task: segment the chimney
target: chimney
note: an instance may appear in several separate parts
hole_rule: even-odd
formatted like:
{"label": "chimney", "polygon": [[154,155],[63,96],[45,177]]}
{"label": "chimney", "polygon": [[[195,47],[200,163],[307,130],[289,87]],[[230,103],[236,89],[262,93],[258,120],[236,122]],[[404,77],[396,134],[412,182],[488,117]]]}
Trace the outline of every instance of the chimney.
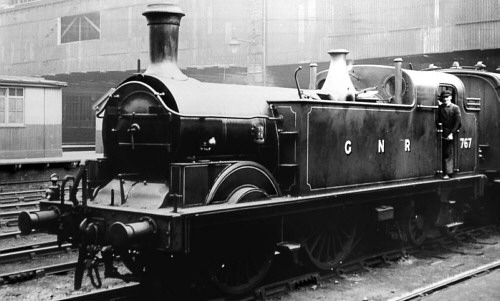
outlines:
{"label": "chimney", "polygon": [[147,8],[143,15],[147,18],[149,29],[150,59],[150,64],[144,74],[157,76],[163,78],[170,78],[178,80],[188,80],[187,76],[182,73],[177,64],[178,44],[179,28],[181,18],[185,15],[179,7],[173,4],[150,4]]}
{"label": "chimney", "polygon": [[324,95],[329,95],[329,99],[333,100],[342,101],[346,100],[349,101],[355,101],[355,93],[356,91],[352,83],[348,73],[347,67],[346,58],[348,51],[344,49],[337,49],[328,51],[331,59],[327,77],[322,88],[319,92]]}

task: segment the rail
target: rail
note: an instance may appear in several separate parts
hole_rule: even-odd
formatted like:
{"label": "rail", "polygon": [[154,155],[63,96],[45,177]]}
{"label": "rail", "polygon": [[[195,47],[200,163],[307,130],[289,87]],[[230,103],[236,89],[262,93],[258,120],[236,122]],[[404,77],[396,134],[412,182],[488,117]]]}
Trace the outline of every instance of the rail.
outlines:
{"label": "rail", "polygon": [[471,278],[478,276],[488,271],[492,271],[496,269],[500,268],[500,260],[498,260],[471,270],[470,270],[448,278],[430,285],[413,291],[407,294],[394,298],[388,300],[391,301],[406,301],[419,299],[423,296],[442,290],[450,286],[466,281]]}
{"label": "rail", "polygon": [[67,243],[63,244],[60,247],[56,241],[48,241],[50,242],[39,243],[16,247],[4,249],[0,249],[0,264],[5,264],[5,263],[18,261],[24,259],[31,259],[37,256],[45,256],[54,254],[58,254],[62,252],[71,252],[71,244]]}
{"label": "rail", "polygon": [[16,283],[42,277],[48,275],[56,274],[73,271],[76,265],[76,261],[72,261],[74,262],[70,262],[38,267],[30,269],[8,273],[0,274],[0,285]]}
{"label": "rail", "polygon": [[20,231],[8,231],[10,232],[6,232],[0,233],[0,240],[10,238],[19,236],[21,234]]}
{"label": "rail", "polygon": [[110,300],[137,300],[140,296],[140,285],[137,283],[131,283],[120,287],[110,288],[99,290],[77,295],[65,297],[64,300],[79,301],[92,301],[101,300],[105,301]]}

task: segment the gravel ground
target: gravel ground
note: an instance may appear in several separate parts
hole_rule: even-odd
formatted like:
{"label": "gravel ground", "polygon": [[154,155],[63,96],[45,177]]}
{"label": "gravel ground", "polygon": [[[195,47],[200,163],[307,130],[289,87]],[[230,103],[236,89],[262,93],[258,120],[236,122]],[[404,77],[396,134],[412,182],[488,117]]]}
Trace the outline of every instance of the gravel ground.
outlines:
{"label": "gravel ground", "polygon": [[[32,301],[47,300],[61,300],[71,296],[75,296],[97,290],[92,285],[85,272],[83,280],[82,287],[79,291],[74,291],[73,286],[74,272],[58,275],[48,275],[39,279],[35,279],[20,283],[0,286],[0,300],[5,301],[34,300]],[[119,286],[124,284],[123,280],[103,278],[103,268],[101,268],[100,273],[102,281],[102,290]],[[128,273],[125,267],[119,265],[119,273]]]}
{"label": "gravel ground", "polygon": [[[319,285],[302,289],[274,299],[290,301],[329,300],[385,300],[399,296],[419,288],[477,267],[500,259],[500,233],[495,233],[480,240],[497,244],[478,244],[470,243],[460,246],[453,246],[448,249],[441,248],[405,258],[386,266],[374,268],[368,270],[352,272],[340,278],[331,279]],[[0,300],[6,301],[15,300],[55,300],[95,290],[85,274],[82,289],[77,292],[73,291],[73,272],[62,275],[53,275],[17,284],[0,286]],[[119,279],[103,279],[103,289],[114,287],[124,283]],[[124,273],[128,272],[123,266],[119,266],[119,272]],[[101,276],[104,271],[101,267]],[[41,259],[35,261],[40,263]]]}
{"label": "gravel ground", "polygon": [[[73,284],[74,272],[58,275],[49,275],[41,278],[15,284],[8,284],[0,285],[0,300],[4,301],[15,300],[58,300],[70,296],[88,292],[95,290],[89,280],[85,273],[81,290],[76,293],[73,289]],[[0,274],[36,268],[61,263],[73,262],[77,260],[78,252],[74,250],[70,251],[68,250],[56,256],[42,256],[31,259],[26,259],[21,262],[11,263],[0,265]],[[45,242],[52,241],[57,237],[44,233],[36,233],[34,234],[4,239],[0,241],[0,249],[5,249],[13,247]],[[103,279],[103,284],[102,289],[113,287],[124,283],[118,279]],[[119,265],[119,270],[122,274],[128,272],[125,267]],[[103,278],[103,268],[100,268],[101,276]]]}
{"label": "gravel ground", "polygon": [[[314,286],[290,293],[274,300],[298,301],[323,300],[374,300],[386,300],[400,296],[420,288],[480,266],[500,259],[500,233],[495,233],[490,236],[480,240],[496,244],[492,245],[468,243],[459,247],[451,247],[452,251],[445,249],[406,258],[387,266],[350,274],[338,279],[332,279],[318,286]],[[500,291],[500,282],[497,287]],[[466,254],[460,254],[461,250]],[[473,255],[481,253],[481,255]]]}

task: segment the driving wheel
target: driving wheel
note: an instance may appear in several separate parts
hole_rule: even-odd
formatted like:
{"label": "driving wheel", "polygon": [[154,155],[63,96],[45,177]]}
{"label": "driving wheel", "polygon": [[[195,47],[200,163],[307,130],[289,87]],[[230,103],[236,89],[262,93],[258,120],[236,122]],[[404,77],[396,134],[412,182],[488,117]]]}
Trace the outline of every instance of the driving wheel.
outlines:
{"label": "driving wheel", "polygon": [[304,248],[308,258],[313,265],[321,269],[326,270],[332,269],[338,267],[351,251],[353,247],[356,235],[357,226],[356,219],[350,210],[336,209],[328,214],[322,216],[305,231],[302,237],[301,242]]}

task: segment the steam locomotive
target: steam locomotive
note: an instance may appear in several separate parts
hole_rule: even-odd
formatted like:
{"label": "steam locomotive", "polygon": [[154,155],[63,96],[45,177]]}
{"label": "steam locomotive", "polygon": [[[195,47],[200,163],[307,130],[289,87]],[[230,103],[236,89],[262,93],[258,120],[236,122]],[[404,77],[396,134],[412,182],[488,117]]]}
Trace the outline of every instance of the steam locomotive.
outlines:
{"label": "steam locomotive", "polygon": [[[420,245],[433,225],[449,232],[463,222],[463,214],[467,204],[479,202],[499,172],[498,138],[484,132],[483,119],[491,123],[498,134],[498,76],[484,72],[470,80],[485,76],[493,88],[490,95],[472,96],[456,73],[403,70],[399,59],[394,66],[353,66],[348,72],[345,49],[330,51],[331,64],[320,90],[308,90],[203,83],[185,76],[176,65],[180,19],[185,15],[179,7],[169,4],[149,5],[144,13],[150,28],[150,65],[144,73],[132,76],[107,93],[94,107],[101,119],[105,158],[82,163],[77,177],[65,177],[61,184],[51,186],[39,212],[19,214],[19,227],[25,235],[35,229],[46,229],[79,247],[79,257],[75,275],[75,290],[81,287],[85,268],[93,278],[99,277],[96,262],[104,261],[105,276],[117,276],[113,261],[118,258],[146,284],[157,283],[156,288],[168,290],[178,283],[205,279],[226,293],[238,294],[249,291],[264,279],[277,252],[289,254],[298,261],[323,269],[334,269],[340,266],[353,247],[362,225],[369,222],[397,221],[405,240]],[[435,126],[437,97],[442,90],[452,91],[454,101],[460,106],[463,126],[456,140],[455,177],[442,181],[441,130]],[[79,201],[76,192],[80,181],[84,189]],[[495,115],[483,109],[483,105],[496,107]],[[64,187],[73,183],[68,199],[64,194]]]}

